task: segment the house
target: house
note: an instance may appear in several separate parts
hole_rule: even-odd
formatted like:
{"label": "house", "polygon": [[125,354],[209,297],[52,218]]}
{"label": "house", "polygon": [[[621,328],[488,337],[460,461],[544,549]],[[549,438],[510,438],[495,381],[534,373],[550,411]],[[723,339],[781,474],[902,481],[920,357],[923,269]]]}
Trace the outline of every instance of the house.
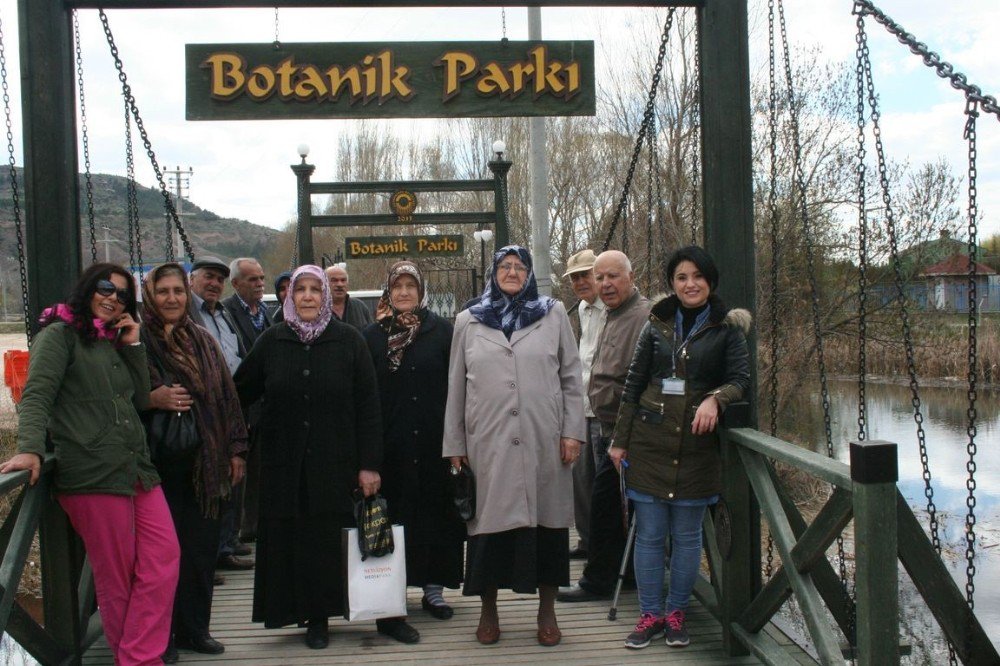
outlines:
{"label": "house", "polygon": [[[968,295],[970,260],[966,254],[956,253],[946,259],[923,269],[917,276],[926,281],[929,308],[945,311],[962,312],[968,311]],[[998,275],[996,271],[981,263],[975,262],[977,301],[984,304],[989,301],[990,292],[999,290]]]}

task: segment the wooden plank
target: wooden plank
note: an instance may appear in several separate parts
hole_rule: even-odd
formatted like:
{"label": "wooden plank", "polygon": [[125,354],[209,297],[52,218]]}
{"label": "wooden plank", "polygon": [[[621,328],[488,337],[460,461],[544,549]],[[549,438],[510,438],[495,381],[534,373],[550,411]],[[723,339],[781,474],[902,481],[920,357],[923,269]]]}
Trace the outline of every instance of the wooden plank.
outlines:
{"label": "wooden plank", "polygon": [[855,585],[857,604],[857,661],[862,666],[889,666],[899,663],[899,597],[895,495],[897,491],[895,482],[868,483],[856,482],[854,492],[855,565]]}
{"label": "wooden plank", "polygon": [[361,0],[336,1],[332,0],[63,0],[66,7],[85,9],[175,9],[280,7],[289,8],[371,7],[375,5],[383,7],[413,8],[430,7],[468,7],[472,8],[489,7],[532,6],[549,7],[617,7],[626,8],[639,6],[660,7],[697,7],[703,5],[706,0],[537,0],[514,2],[503,0],[380,0],[376,2]]}
{"label": "wooden plank", "polygon": [[44,476],[35,486],[27,486],[19,499],[20,505],[8,542],[5,546],[0,571],[0,588],[2,592],[0,599],[0,627],[6,626],[15,601],[15,597],[34,536],[37,530],[43,506],[48,499],[49,486],[47,482],[51,474]]}
{"label": "wooden plank", "polygon": [[752,485],[770,526],[774,541],[784,565],[784,570],[801,609],[810,634],[824,664],[842,664],[840,645],[826,621],[822,599],[810,577],[801,574],[794,569],[791,551],[795,543],[794,533],[782,508],[777,492],[772,484],[765,463],[758,454],[740,448],[741,457]]}
{"label": "wooden plank", "polygon": [[760,514],[737,446],[724,441],[721,450],[724,505],[730,514],[727,522],[730,527],[730,549],[722,554],[722,565],[718,573],[721,579],[720,586],[726,593],[720,600],[720,621],[723,627],[724,647],[731,656],[748,654],[748,648],[728,630],[746,608],[757,593],[760,586]]}
{"label": "wooden plank", "polygon": [[786,651],[769,634],[758,632],[751,633],[738,624],[734,624],[732,630],[749,649],[753,655],[769,666],[799,666],[799,661]]}
{"label": "wooden plank", "polygon": [[[798,540],[792,552],[796,569],[803,573],[811,571],[822,561],[827,562],[825,554],[829,547],[843,531],[850,522],[852,515],[852,497],[851,493],[837,487],[831,496],[809,526],[803,531],[795,530],[795,525],[793,525]],[[782,502],[787,514],[790,510],[799,513],[793,503]]]}
{"label": "wooden plank", "polygon": [[438,180],[416,181],[368,181],[346,182],[311,182],[310,187],[310,194],[378,193],[390,194],[402,190],[413,192],[469,192],[480,191],[493,192],[494,183],[492,179],[472,179],[468,180]]}
{"label": "wooden plank", "polygon": [[750,428],[731,428],[725,434],[736,443],[773,459],[787,463],[835,486],[850,490],[852,486],[849,466],[845,464]]}
{"label": "wooden plank", "polygon": [[342,227],[392,225],[407,226],[419,226],[455,224],[491,224],[495,222],[496,215],[491,212],[443,212],[439,213],[414,213],[407,222],[401,223],[398,216],[391,214],[347,214],[315,215],[311,217],[313,227]]}
{"label": "wooden plank", "polygon": [[911,579],[964,664],[982,666],[1000,664],[1000,656],[974,613],[970,612],[965,599],[944,563],[936,552],[904,497],[897,491],[896,500],[896,511],[898,530],[898,555]]}

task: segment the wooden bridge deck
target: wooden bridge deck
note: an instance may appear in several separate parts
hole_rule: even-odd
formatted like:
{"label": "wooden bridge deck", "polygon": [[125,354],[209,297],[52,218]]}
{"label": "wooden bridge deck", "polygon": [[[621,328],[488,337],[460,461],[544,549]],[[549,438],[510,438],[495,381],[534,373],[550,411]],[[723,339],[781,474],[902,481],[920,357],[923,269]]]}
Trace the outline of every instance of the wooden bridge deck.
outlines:
{"label": "wooden bridge deck", "polygon": [[[668,648],[661,639],[643,650],[627,650],[622,644],[639,614],[635,591],[622,593],[616,622],[607,621],[609,602],[556,604],[563,641],[557,648],[539,647],[535,637],[537,596],[500,593],[501,640],[493,646],[480,646],[473,636],[478,623],[479,598],[460,596],[460,592],[446,590],[445,596],[455,609],[455,616],[449,621],[437,621],[420,608],[420,589],[409,588],[409,622],[421,632],[421,642],[405,646],[376,633],[374,621],[353,623],[331,617],[330,644],[326,650],[311,651],[303,643],[304,629],[292,627],[266,631],[262,625],[249,622],[254,572],[225,572],[226,584],[215,588],[211,634],[226,646],[226,653],[214,657],[181,650],[180,663],[244,664],[262,666],[357,664],[402,664],[420,662],[444,665],[568,663],[579,665],[661,663],[667,661],[678,664],[758,664],[754,657],[729,658],[722,649],[720,627],[711,614],[694,600],[688,614],[691,645],[683,649]],[[113,663],[103,638],[86,654],[83,663],[88,666],[105,666]],[[772,627],[768,629],[803,665],[816,663]],[[574,580],[578,577],[583,563],[574,560],[572,570]]]}

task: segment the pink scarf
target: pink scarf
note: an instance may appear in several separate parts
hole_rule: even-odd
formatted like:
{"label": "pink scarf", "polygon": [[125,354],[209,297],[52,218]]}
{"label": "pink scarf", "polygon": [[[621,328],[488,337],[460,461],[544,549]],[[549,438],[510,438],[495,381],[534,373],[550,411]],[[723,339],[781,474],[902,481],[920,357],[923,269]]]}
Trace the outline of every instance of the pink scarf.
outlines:
{"label": "pink scarf", "polygon": [[[58,303],[53,306],[45,309],[42,313],[40,319],[43,323],[53,317],[57,317],[68,324],[79,330],[81,328],[79,323],[71,309],[65,303]],[[96,337],[97,340],[106,340],[116,344],[118,330],[109,326],[106,322],[98,318],[92,320],[93,325],[97,332]]]}

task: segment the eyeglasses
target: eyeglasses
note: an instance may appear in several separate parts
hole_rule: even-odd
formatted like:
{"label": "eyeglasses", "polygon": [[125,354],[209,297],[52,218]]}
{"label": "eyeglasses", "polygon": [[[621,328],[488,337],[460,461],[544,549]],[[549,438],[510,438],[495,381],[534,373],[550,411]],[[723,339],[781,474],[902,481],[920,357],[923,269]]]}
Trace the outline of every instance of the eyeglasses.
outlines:
{"label": "eyeglasses", "polygon": [[118,289],[114,283],[109,280],[103,279],[97,282],[95,291],[102,296],[107,297],[115,294],[118,302],[126,306],[130,301],[130,292],[126,289]]}
{"label": "eyeglasses", "polygon": [[502,264],[498,265],[498,270],[506,273],[515,272],[519,273],[526,274],[528,271],[527,267],[519,264],[507,263]]}

